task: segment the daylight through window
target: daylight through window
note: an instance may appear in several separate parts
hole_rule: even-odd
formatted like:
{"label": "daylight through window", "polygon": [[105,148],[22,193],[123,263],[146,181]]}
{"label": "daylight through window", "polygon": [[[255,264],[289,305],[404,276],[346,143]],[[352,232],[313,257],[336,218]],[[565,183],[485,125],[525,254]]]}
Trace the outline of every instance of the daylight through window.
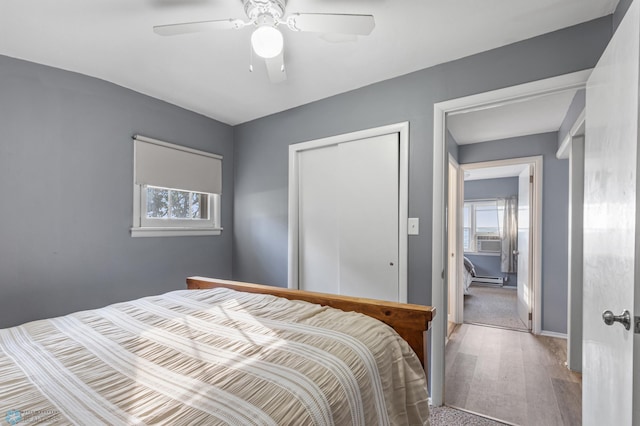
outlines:
{"label": "daylight through window", "polygon": [[496,200],[483,200],[481,201],[465,201],[463,209],[463,247],[465,252],[474,253],[500,253],[501,235],[503,223],[504,206]]}
{"label": "daylight through window", "polygon": [[182,219],[205,220],[209,220],[209,194],[176,190],[165,188],[147,186],[146,191],[146,218],[151,219]]}

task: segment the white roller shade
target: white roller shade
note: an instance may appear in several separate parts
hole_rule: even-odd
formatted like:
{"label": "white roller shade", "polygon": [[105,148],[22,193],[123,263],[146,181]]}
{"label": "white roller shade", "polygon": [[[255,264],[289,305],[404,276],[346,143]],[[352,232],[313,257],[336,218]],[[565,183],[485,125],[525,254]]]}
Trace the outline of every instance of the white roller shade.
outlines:
{"label": "white roller shade", "polygon": [[137,135],[134,137],[135,153],[135,176],[136,184],[172,188],[205,193],[221,194],[222,188],[222,156],[188,148]]}

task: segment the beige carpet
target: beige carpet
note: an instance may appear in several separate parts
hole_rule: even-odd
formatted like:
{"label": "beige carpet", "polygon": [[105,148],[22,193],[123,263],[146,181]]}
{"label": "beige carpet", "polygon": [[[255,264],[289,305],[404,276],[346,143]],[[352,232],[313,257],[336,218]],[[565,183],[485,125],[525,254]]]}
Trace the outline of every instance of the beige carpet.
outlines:
{"label": "beige carpet", "polygon": [[500,426],[505,424],[460,410],[445,406],[439,407],[430,407],[430,422],[431,426]]}
{"label": "beige carpet", "polygon": [[472,284],[469,288],[469,294],[464,296],[464,322],[469,323],[482,324],[524,330],[528,329],[518,317],[517,310],[517,291],[512,289],[497,287],[476,286]]}

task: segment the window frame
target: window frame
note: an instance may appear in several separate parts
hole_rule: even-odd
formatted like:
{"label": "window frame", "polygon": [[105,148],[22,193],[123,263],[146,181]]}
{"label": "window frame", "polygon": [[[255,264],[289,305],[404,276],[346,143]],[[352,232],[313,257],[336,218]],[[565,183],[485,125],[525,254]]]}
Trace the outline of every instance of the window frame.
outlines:
{"label": "window frame", "polygon": [[500,212],[500,208],[498,204],[499,199],[494,199],[470,200],[465,200],[463,204],[462,214],[464,214],[465,208],[469,207],[469,247],[464,249],[464,231],[468,228],[464,226],[464,215],[462,221],[463,225],[462,229],[463,233],[463,252],[467,254],[485,256],[499,256],[501,252],[478,252],[476,242],[478,236],[495,236],[500,237],[501,235],[500,231],[501,227],[500,220],[500,215],[498,215],[498,233],[477,232],[476,225],[476,206],[482,205],[495,204],[496,211]]}
{"label": "window frame", "polygon": [[[131,227],[131,233],[132,237],[186,236],[199,236],[220,235],[223,229],[220,224],[220,214],[221,206],[219,194],[207,194],[209,218],[205,220],[161,218],[147,218],[147,196],[146,185],[135,185],[134,183],[137,202],[134,202],[134,221],[137,221],[137,226]],[[155,187],[160,189],[177,190],[174,188],[167,188]],[[194,191],[189,191],[179,190],[185,192],[196,192]]]}
{"label": "window frame", "polygon": [[[140,203],[141,207],[141,215],[140,213],[141,226],[148,228],[152,227],[165,228],[169,227],[180,228],[209,228],[218,229],[219,207],[219,195],[214,194],[183,190],[172,188],[168,188],[146,185],[141,188],[141,199]],[[208,219],[171,218],[158,218],[148,217],[147,202],[147,188],[153,188],[172,191],[202,194],[206,196]]]}
{"label": "window frame", "polygon": [[[223,230],[221,223],[221,194],[209,193],[192,189],[173,188],[155,185],[140,184],[136,183],[135,148],[134,150],[133,210],[133,225],[130,230],[132,237],[157,237],[180,236],[211,236],[220,235]],[[148,187],[208,195],[207,199],[209,219],[165,218],[147,218],[147,191]],[[183,151],[206,154],[210,156],[218,158],[222,161],[222,156],[215,155],[137,135],[133,138],[140,140]]]}

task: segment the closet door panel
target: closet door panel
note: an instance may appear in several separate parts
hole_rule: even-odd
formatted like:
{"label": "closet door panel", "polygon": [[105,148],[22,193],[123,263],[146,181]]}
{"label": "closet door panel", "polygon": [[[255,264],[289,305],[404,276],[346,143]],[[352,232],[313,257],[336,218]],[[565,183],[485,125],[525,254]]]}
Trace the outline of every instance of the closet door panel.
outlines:
{"label": "closet door panel", "polygon": [[339,165],[340,187],[338,193],[339,240],[340,262],[340,294],[395,301],[399,299],[398,252],[399,143],[398,134],[396,133],[339,144]]}
{"label": "closet door panel", "polygon": [[336,207],[339,198],[336,191],[340,186],[340,179],[338,174],[331,172],[337,167],[339,150],[337,145],[299,152],[299,277],[300,289],[312,291],[340,294],[339,252],[339,219]]}

